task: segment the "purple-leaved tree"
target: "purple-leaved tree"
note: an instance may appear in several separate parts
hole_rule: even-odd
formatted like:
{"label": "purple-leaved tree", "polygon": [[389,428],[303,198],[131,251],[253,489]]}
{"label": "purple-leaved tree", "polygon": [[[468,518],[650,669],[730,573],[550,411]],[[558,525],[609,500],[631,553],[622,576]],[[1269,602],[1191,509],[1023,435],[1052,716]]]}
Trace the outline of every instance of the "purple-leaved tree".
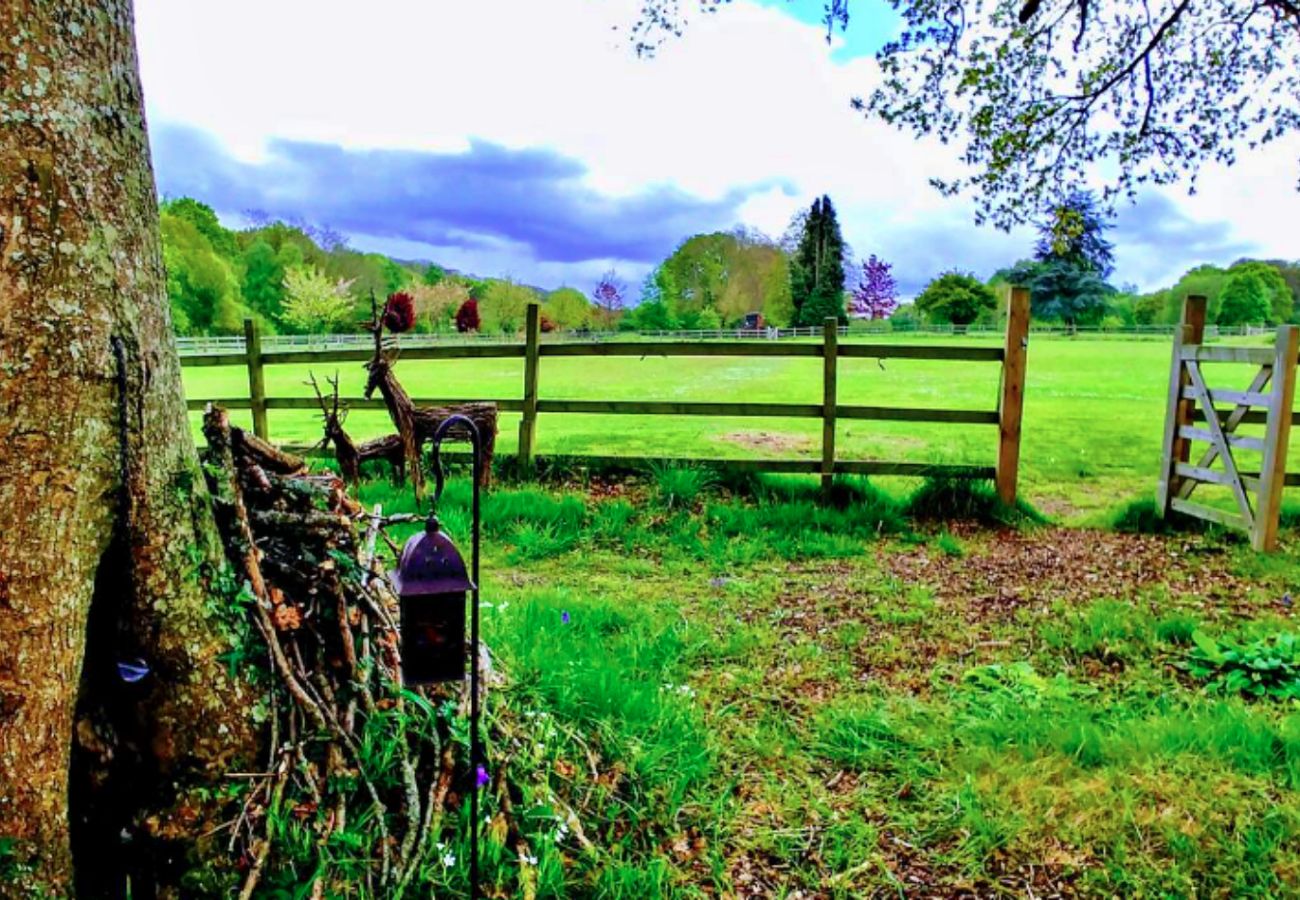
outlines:
{"label": "purple-leaved tree", "polygon": [[599,310],[601,323],[607,328],[613,328],[625,305],[626,286],[618,277],[616,272],[611,269],[604,274],[592,290],[592,299],[594,306]]}
{"label": "purple-leaved tree", "polygon": [[897,285],[891,273],[892,265],[872,254],[862,265],[862,272],[859,282],[852,292],[849,305],[850,316],[868,318],[873,320],[887,318],[897,306]]}

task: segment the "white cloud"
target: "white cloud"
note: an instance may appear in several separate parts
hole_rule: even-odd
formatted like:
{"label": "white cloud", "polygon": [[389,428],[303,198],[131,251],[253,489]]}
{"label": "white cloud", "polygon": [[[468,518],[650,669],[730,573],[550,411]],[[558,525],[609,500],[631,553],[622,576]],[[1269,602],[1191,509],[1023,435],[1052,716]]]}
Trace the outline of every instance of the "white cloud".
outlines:
{"label": "white cloud", "polygon": [[[152,120],[188,124],[209,131],[243,159],[257,160],[274,137],[365,147],[458,151],[474,137],[512,148],[546,148],[584,162],[587,185],[606,194],[629,195],[665,183],[710,200],[755,184],[781,184],[752,195],[741,210],[749,223],[778,235],[791,214],[818,193],[831,193],[841,211],[847,237],[860,253],[878,252],[899,261],[899,277],[915,281],[950,266],[986,272],[1029,251],[1030,237],[974,229],[969,202],[943,198],[928,185],[929,176],[954,172],[956,150],[866,121],[849,109],[849,99],[869,91],[877,70],[869,57],[834,63],[819,25],[799,23],[782,11],[739,0],[716,15],[697,17],[683,37],[667,44],[653,61],[635,57],[625,37],[639,5],[635,0],[475,0],[373,0],[363,6],[347,0],[136,0],[145,94]],[[1234,240],[1269,254],[1300,256],[1293,237],[1300,197],[1291,189],[1297,168],[1293,146],[1251,158],[1228,176],[1207,171],[1201,196],[1187,201],[1176,188],[1168,195],[1197,219],[1230,221]],[[527,278],[564,281],[564,267],[503,252],[472,262]],[[1150,286],[1195,261],[1172,254],[1163,270],[1145,256],[1117,275]]]}

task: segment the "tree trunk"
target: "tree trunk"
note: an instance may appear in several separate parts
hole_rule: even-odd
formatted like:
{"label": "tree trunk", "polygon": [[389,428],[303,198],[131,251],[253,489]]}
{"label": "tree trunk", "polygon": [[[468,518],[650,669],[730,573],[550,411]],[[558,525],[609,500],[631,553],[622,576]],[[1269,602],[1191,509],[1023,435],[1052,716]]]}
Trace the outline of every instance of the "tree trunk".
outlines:
{"label": "tree trunk", "polygon": [[[69,768],[72,754],[111,756],[120,778],[122,745],[132,744],[145,765],[129,777],[159,772],[173,779],[194,768],[219,767],[252,745],[243,687],[217,658],[230,644],[213,622],[214,605],[205,577],[221,555],[185,408],[161,261],[156,200],[142,107],[130,0],[0,0],[0,469],[0,833],[31,859],[30,878],[61,894],[70,890],[73,853],[88,872],[116,865],[119,834],[134,812],[85,802],[94,819],[73,815],[73,829],[88,821],[86,839],[70,839]],[[118,794],[136,803],[156,800],[149,784],[135,781]],[[140,659],[151,674],[129,685],[142,669],[118,669]]]}

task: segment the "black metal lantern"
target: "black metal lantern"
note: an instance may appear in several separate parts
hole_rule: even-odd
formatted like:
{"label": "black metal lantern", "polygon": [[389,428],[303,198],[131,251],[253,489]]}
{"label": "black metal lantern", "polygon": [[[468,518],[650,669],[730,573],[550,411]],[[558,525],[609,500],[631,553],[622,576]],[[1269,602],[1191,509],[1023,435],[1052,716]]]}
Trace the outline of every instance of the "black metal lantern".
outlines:
{"label": "black metal lantern", "polygon": [[466,595],[475,589],[460,553],[440,526],[437,516],[430,514],[424,532],[411,537],[405,546],[393,582],[400,601],[401,651],[404,684],[419,685],[462,680],[465,674],[466,654]]}
{"label": "black metal lantern", "polygon": [[[433,466],[436,482],[432,510],[423,533],[412,537],[406,544],[393,580],[400,602],[400,630],[403,682],[412,685],[463,680],[466,666],[465,626],[467,593],[471,602],[469,657],[470,683],[470,772],[474,782],[470,792],[470,877],[471,899],[481,897],[478,878],[479,792],[486,780],[480,732],[479,648],[480,618],[479,575],[480,545],[480,497],[482,454],[481,435],[475,422],[459,413],[442,421],[432,436]],[[473,486],[471,526],[472,550],[469,572],[459,551],[441,528],[435,513],[445,485],[440,454],[441,442],[455,428],[471,441]]]}

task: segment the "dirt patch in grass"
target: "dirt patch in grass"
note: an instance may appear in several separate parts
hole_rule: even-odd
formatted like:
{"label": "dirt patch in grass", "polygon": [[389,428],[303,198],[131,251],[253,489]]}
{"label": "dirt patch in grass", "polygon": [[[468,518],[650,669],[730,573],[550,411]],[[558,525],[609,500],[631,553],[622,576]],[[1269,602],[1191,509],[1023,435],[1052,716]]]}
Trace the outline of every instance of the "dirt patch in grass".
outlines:
{"label": "dirt patch in grass", "polygon": [[1129,535],[1081,529],[1042,529],[1029,532],[972,532],[962,536],[968,552],[958,559],[929,546],[879,554],[883,570],[905,583],[928,585],[945,604],[961,606],[969,622],[1005,618],[1024,605],[1049,606],[1059,601],[1084,603],[1100,598],[1130,599],[1147,589],[1163,585],[1172,592],[1229,607],[1245,603],[1249,585],[1233,573],[1231,557],[1225,548],[1199,538],[1172,539],[1145,535]]}
{"label": "dirt patch in grass", "polygon": [[720,435],[721,440],[749,449],[772,453],[793,452],[807,453],[814,448],[814,441],[807,436],[765,431],[737,431]]}
{"label": "dirt patch in grass", "polygon": [[822,663],[846,653],[856,682],[878,681],[921,698],[932,692],[934,666],[946,659],[965,667],[1017,654],[1033,643],[1033,630],[1024,618],[1048,616],[1061,604],[1081,607],[1102,599],[1135,601],[1163,587],[1176,607],[1196,609],[1198,617],[1258,615],[1258,581],[1235,574],[1231,549],[1201,537],[1171,538],[1058,528],[994,531],[952,523],[948,530],[958,538],[963,554],[953,556],[932,545],[882,544],[871,558],[793,563],[787,569],[788,600],[778,612],[760,608],[738,608],[738,619],[775,630],[778,648],[815,644],[821,651],[801,660],[781,649],[766,663],[772,681],[791,692],[790,713],[814,707],[843,688]]}

